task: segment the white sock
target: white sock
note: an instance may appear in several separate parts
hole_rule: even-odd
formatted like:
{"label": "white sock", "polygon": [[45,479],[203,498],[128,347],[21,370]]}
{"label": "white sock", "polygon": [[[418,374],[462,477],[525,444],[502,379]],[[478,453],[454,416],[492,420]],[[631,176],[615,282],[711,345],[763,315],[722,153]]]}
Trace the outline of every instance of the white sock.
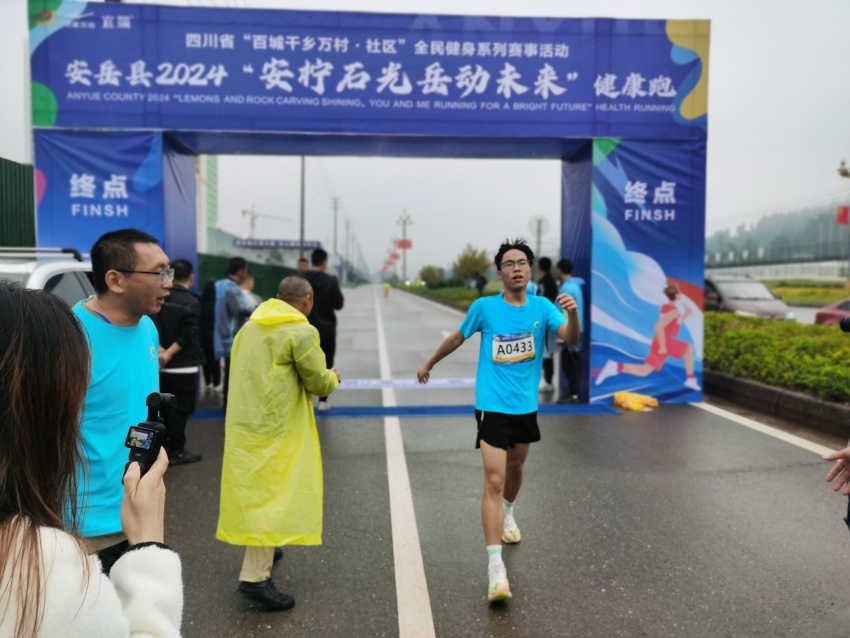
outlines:
{"label": "white sock", "polygon": [[494,567],[503,564],[502,557],[502,548],[501,544],[497,545],[487,546],[488,558],[489,563],[489,567]]}
{"label": "white sock", "polygon": [[503,498],[502,500],[503,502],[503,511],[505,515],[507,515],[512,514],[513,506],[513,502],[509,502]]}

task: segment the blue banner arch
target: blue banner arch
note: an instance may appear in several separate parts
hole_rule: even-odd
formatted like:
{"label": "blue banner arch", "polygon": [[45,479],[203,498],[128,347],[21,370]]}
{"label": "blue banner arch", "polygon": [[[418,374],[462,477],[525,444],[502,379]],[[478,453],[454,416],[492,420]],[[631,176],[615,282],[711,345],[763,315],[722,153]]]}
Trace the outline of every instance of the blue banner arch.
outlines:
{"label": "blue banner arch", "polygon": [[[161,236],[170,254],[195,254],[194,154],[376,155],[412,157],[546,158],[563,160],[562,248],[585,283],[582,398],[607,401],[615,380],[596,381],[614,350],[636,360],[646,357],[647,341],[635,336],[650,331],[660,309],[629,287],[624,297],[623,270],[654,261],[666,278],[680,282],[698,311],[701,307],[708,65],[709,22],[697,21],[488,17],[170,7],[63,0],[30,0],[30,43],[37,174],[39,243],[45,245],[62,236],[86,251],[96,237],[117,224],[139,226]],[[678,401],[698,399],[700,391],[673,392],[668,374],[653,370],[641,383],[624,386]],[[626,315],[636,335],[617,338],[601,312]],[[686,333],[693,350],[697,378],[701,377],[701,325],[690,320]],[[650,201],[659,191],[673,217]],[[668,372],[685,363],[671,356]],[[678,260],[669,260],[672,245]]]}

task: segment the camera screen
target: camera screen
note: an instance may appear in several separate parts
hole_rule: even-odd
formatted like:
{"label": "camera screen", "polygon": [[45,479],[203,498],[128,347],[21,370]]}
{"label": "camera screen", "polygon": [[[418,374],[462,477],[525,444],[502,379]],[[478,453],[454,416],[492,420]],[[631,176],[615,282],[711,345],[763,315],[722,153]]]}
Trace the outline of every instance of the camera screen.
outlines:
{"label": "camera screen", "polygon": [[131,427],[129,431],[125,446],[132,448],[150,449],[151,445],[156,434],[155,431],[134,427]]}

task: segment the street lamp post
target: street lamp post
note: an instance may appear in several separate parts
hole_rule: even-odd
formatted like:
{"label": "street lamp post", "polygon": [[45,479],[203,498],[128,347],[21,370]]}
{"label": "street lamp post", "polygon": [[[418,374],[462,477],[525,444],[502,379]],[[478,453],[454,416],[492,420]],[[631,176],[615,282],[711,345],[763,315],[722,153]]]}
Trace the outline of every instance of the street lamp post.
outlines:
{"label": "street lamp post", "polygon": [[402,274],[402,283],[407,284],[406,267],[406,257],[407,245],[406,230],[407,226],[412,225],[413,221],[411,217],[404,210],[402,214],[396,222],[402,226],[402,245],[401,243],[403,265]]}

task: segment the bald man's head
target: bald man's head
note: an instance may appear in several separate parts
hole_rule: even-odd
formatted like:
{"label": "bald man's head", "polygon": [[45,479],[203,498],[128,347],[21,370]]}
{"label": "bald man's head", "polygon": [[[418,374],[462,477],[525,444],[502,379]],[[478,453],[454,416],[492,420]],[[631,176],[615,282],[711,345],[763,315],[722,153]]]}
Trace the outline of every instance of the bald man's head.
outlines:
{"label": "bald man's head", "polygon": [[306,279],[296,276],[290,276],[283,279],[280,283],[277,297],[285,302],[301,311],[303,314],[308,315],[313,306],[313,289]]}

